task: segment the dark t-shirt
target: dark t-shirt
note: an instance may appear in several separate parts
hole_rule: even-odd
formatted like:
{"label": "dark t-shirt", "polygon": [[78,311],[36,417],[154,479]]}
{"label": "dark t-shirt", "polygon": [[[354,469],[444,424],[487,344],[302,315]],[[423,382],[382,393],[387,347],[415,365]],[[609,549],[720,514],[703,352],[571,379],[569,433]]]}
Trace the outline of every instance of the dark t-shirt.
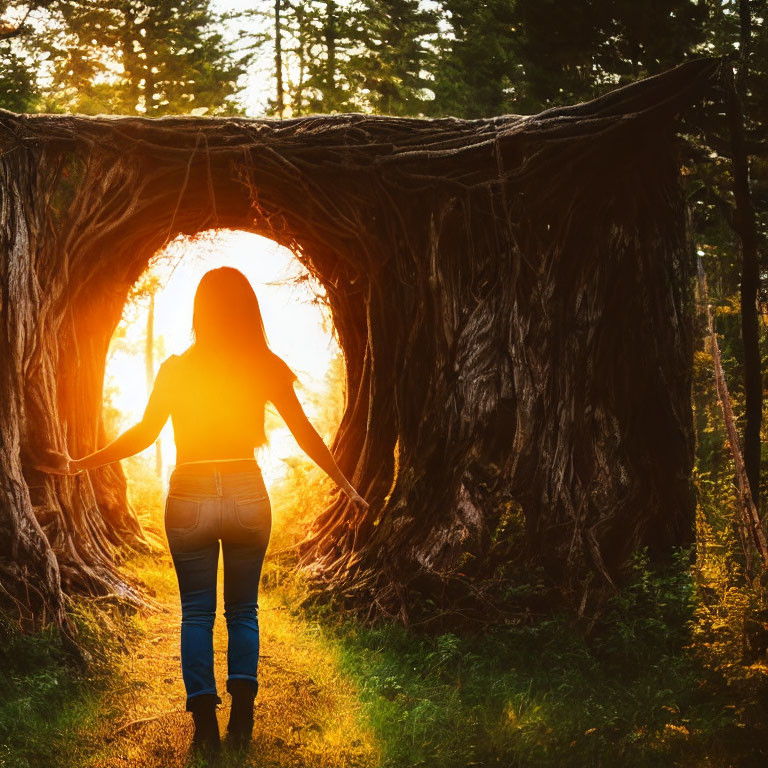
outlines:
{"label": "dark t-shirt", "polygon": [[173,426],[177,453],[177,463],[210,459],[252,458],[256,447],[265,443],[264,422],[264,404],[285,387],[291,387],[297,376],[280,357],[270,352],[257,376],[247,380],[219,366],[204,362],[194,356],[191,348],[181,355],[171,355],[159,368],[155,386],[160,388],[168,405]]}

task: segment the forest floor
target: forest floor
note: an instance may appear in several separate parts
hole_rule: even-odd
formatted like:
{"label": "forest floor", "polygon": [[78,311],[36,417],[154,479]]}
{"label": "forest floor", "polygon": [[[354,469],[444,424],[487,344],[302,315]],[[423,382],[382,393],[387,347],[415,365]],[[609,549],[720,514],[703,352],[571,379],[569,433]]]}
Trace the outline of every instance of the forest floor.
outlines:
{"label": "forest floor", "polygon": [[[227,631],[223,613],[223,557],[219,556],[217,611],[214,626],[214,658],[217,689],[222,702],[217,711],[224,748],[216,767],[245,766],[320,768],[369,768],[381,763],[371,724],[367,723],[357,685],[341,668],[339,649],[323,631],[319,622],[295,608],[296,591],[286,587],[287,568],[274,553],[297,541],[304,529],[304,517],[328,492],[327,484],[302,483],[299,489],[291,483],[270,493],[273,504],[273,531],[262,577],[259,599],[260,646],[259,691],[256,699],[253,740],[246,755],[236,755],[226,748],[226,729],[231,699],[226,690]],[[163,527],[163,495],[139,465],[127,464],[132,497],[148,536],[157,549],[150,555],[131,556],[121,567],[143,583],[159,608],[120,618],[114,629],[128,631],[120,652],[113,655],[107,681],[99,695],[96,718],[92,714],[69,742],[65,764],[74,768],[188,768],[205,763],[191,752],[193,729],[192,714],[186,711],[180,660],[180,602],[177,582]]]}
{"label": "forest floor", "polygon": [[[239,758],[224,751],[217,765],[300,766],[308,768],[356,768],[378,764],[372,730],[363,717],[354,684],[341,672],[332,648],[322,641],[311,623],[299,621],[270,589],[263,589],[260,598],[261,655],[259,672],[260,690],[256,700],[254,738],[248,754]],[[88,733],[86,743],[100,746],[81,757],[82,768],[180,768],[196,764],[190,746],[193,730],[191,714],[185,711],[185,694],[180,672],[180,612],[178,590],[170,557],[166,555],[135,558],[129,565],[151,588],[162,609],[143,618],[139,636],[114,672],[124,685],[111,687],[101,704],[103,715]],[[222,701],[218,713],[222,737],[226,732],[230,698],[226,691],[226,627],[223,616],[223,565],[220,559],[218,608],[214,629],[216,683]]]}
{"label": "forest floor", "polygon": [[[270,488],[274,524],[260,589],[261,657],[253,743],[244,760],[225,753],[218,766],[421,768],[492,768],[764,768],[768,763],[768,617],[753,593],[732,584],[727,550],[702,526],[696,568],[684,551],[669,572],[654,572],[641,554],[635,559],[633,580],[611,603],[603,621],[588,641],[573,631],[566,617],[554,613],[500,626],[425,633],[386,623],[371,627],[327,605],[304,605],[307,584],[298,575],[290,549],[328,499],[329,488],[313,469],[297,462],[282,487]],[[143,582],[159,610],[134,612],[111,600],[75,599],[70,605],[81,645],[92,657],[85,669],[73,664],[53,630],[26,636],[0,615],[0,768],[191,768],[192,715],[186,711],[180,664],[180,607],[176,579],[162,529],[162,492],[126,461],[132,499],[156,548],[152,555],[129,556],[121,566]],[[230,698],[225,689],[226,639],[220,569],[215,648],[220,730],[225,733]],[[514,589],[536,595],[538,576],[530,572]]]}

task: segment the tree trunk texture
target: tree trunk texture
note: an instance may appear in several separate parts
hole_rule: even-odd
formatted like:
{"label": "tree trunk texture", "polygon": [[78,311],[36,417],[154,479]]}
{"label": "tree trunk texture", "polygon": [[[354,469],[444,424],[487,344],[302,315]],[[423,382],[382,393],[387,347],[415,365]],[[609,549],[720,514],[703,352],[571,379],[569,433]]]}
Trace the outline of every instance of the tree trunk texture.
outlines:
{"label": "tree trunk texture", "polygon": [[761,432],[763,393],[757,300],[760,280],[759,235],[750,189],[750,166],[745,137],[746,127],[745,104],[751,45],[751,13],[749,0],[739,0],[740,29],[739,63],[736,79],[730,67],[726,75],[727,93],[726,104],[731,146],[733,182],[734,208],[732,224],[738,236],[742,260],[740,295],[741,320],[744,363],[745,423],[744,438],[744,459],[754,505],[760,509],[760,488]]}
{"label": "tree trunk texture", "polygon": [[276,98],[276,113],[279,118],[282,118],[284,114],[284,96],[283,73],[282,46],[281,7],[282,0],[275,0],[274,10],[275,58]]}
{"label": "tree trunk texture", "polygon": [[[359,520],[341,495],[320,513],[300,553],[317,588],[371,614],[412,623],[454,611],[470,617],[484,615],[487,586],[496,584],[514,543],[559,589],[564,603],[587,615],[620,577],[628,554],[643,545],[658,559],[693,536],[691,372],[693,314],[685,212],[676,156],[675,115],[721,77],[721,60],[699,59],[585,103],[528,116],[509,115],[486,120],[408,119],[351,114],[290,119],[94,117],[0,113],[0,276],[2,280],[0,509],[2,593],[36,625],[63,616],[61,591],[143,596],[116,565],[116,545],[145,546],[118,464],[90,472],[83,480],[40,474],[31,467],[53,449],[80,456],[104,444],[101,403],[106,351],[129,290],[156,251],[178,234],[225,227],[257,232],[287,246],[325,288],[346,363],[347,405],[331,450],[371,506]],[[511,509],[525,516],[522,539],[510,524]]]}
{"label": "tree trunk texture", "polygon": [[723,368],[708,291],[706,276],[701,258],[697,257],[697,271],[699,302],[703,304],[710,341],[713,364],[715,384],[731,455],[733,460],[738,491],[737,504],[737,526],[745,557],[745,571],[748,576],[751,572],[751,542],[755,545],[762,569],[768,568],[768,543],[758,511],[753,498],[740,441]]}

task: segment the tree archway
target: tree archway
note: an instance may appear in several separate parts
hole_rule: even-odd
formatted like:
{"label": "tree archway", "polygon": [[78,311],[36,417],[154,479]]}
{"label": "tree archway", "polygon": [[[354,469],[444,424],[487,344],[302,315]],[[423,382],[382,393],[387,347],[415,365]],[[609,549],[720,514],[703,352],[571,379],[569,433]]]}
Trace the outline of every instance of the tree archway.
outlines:
{"label": "tree archway", "polygon": [[340,465],[371,503],[368,516],[349,527],[350,509],[341,497],[321,513],[301,552],[317,583],[374,613],[406,620],[447,606],[477,606],[478,586],[492,577],[510,503],[522,505],[528,551],[572,605],[581,606],[617,578],[628,555],[641,544],[660,557],[692,538],[691,320],[685,207],[676,156],[675,115],[720,77],[721,60],[699,59],[585,103],[524,117],[511,115],[481,120],[388,118],[354,114],[291,119],[94,117],[0,113],[0,283],[3,289],[0,396],[0,566],[6,602],[14,602],[29,625],[65,619],[60,590],[118,594],[140,602],[141,588],[126,581],[115,561],[115,545],[144,546],[142,533],[127,503],[120,465],[93,470],[85,480],[44,476],[32,467],[52,449],[83,455],[103,441],[100,401],[106,350],[129,289],[154,253],[175,235],[225,226],[255,232],[289,247],[326,290],[346,362],[348,402],[332,448]]}

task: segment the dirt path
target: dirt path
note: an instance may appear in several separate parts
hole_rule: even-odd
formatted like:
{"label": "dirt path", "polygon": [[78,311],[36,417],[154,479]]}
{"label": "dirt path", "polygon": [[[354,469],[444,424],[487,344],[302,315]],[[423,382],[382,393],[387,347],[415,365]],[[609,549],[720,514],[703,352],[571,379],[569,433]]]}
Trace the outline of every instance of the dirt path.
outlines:
{"label": "dirt path", "polygon": [[[345,768],[376,766],[379,761],[371,729],[365,722],[353,685],[339,671],[332,648],[323,642],[317,629],[291,614],[273,591],[263,589],[259,599],[261,636],[260,691],[256,701],[254,739],[246,759],[237,761],[225,752],[216,766],[287,766]],[[122,688],[111,691],[101,705],[104,715],[96,733],[88,734],[92,744],[99,745],[82,768],[178,768],[195,764],[189,751],[193,730],[191,714],[184,711],[185,695],[181,676],[179,654],[180,613],[178,591],[169,555],[134,560],[130,565],[156,591],[156,598],[167,610],[141,619],[142,639],[124,655]],[[219,592],[214,637],[217,688],[223,702],[218,711],[220,728],[223,737],[229,712],[229,696],[226,692],[226,628],[223,617],[222,562],[219,566]]]}

